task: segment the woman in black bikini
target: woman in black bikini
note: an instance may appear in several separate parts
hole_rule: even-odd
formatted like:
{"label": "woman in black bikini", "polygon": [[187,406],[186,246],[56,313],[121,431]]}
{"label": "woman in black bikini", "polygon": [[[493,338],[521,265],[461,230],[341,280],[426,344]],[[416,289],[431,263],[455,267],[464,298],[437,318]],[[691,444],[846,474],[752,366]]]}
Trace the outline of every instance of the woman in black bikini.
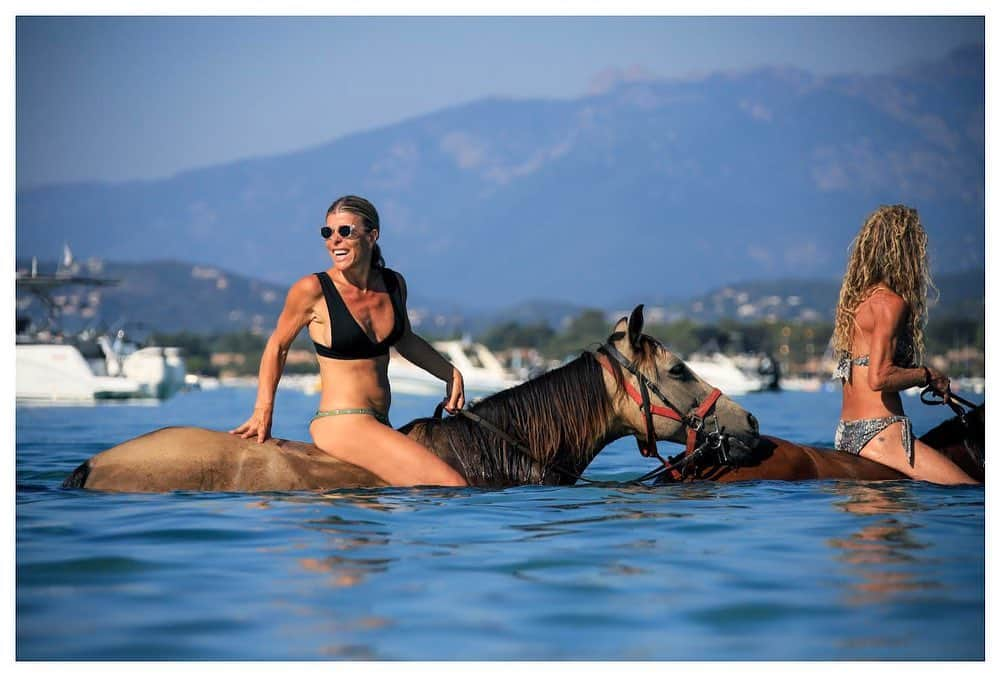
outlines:
{"label": "woman in black bikini", "polygon": [[835,438],[835,447],[885,464],[913,478],[945,484],[974,483],[973,479],[940,453],[914,438],[909,418],[905,417],[899,392],[914,386],[930,386],[947,398],[950,381],[943,373],[921,364],[927,291],[931,283],[927,258],[927,237],[916,211],[903,205],[883,206],[869,216],[853,243],[837,307],[833,345],[839,360],[834,376],[843,382],[842,411]]}
{"label": "woman in black bikini", "polygon": [[392,485],[467,485],[464,477],[420,444],[391,428],[388,417],[391,396],[387,374],[389,346],[394,346],[403,357],[441,379],[446,385],[446,410],[452,412],[464,406],[463,375],[411,330],[406,311],[406,285],[401,275],[385,267],[377,242],[380,227],[377,211],[369,201],[352,195],[337,199],[327,211],[325,226],[320,230],[333,263],[328,271],[305,276],[292,286],[275,329],[267,343],[260,363],[258,395],[254,411],[248,420],[230,432],[263,443],[270,435],[276,389],[290,345],[303,327],[307,326],[317,351],[321,384],[320,406],[309,427],[316,446],[339,459],[367,468]]}

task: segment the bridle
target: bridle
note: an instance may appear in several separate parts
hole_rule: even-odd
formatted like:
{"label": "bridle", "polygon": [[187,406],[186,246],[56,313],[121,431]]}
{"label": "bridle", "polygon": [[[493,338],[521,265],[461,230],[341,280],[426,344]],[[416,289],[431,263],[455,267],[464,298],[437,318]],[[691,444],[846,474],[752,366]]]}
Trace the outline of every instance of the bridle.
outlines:
{"label": "bridle", "polygon": [[[714,387],[703,400],[685,413],[672,404],[656,383],[643,374],[633,361],[628,360],[611,342],[624,336],[617,332],[604,344],[597,348],[595,358],[613,377],[618,378],[610,362],[612,359],[634,376],[639,385],[638,389],[626,380],[622,381],[631,399],[638,404],[645,418],[645,440],[636,432],[637,445],[641,456],[658,458],[662,466],[624,484],[640,484],[669,472],[673,480],[683,480],[698,464],[699,460],[714,451],[713,461],[722,464],[734,462],[727,450],[726,437],[715,413],[715,406],[723,392]],[[592,480],[554,463],[542,464],[530,448],[487,420],[467,409],[458,409],[452,415],[464,417],[492,432],[534,463],[542,467],[544,473],[551,469],[578,480],[594,485],[619,485],[623,483]],[[686,429],[686,444],[683,453],[665,459],[658,453],[657,442],[653,420],[654,414],[680,422]],[[444,401],[436,406],[433,418],[442,419]],[[665,406],[652,404],[649,397],[650,390]]]}
{"label": "bridle", "polygon": [[[927,405],[948,405],[956,415],[961,426],[968,433],[971,429],[968,417],[976,408],[975,404],[949,391],[947,400],[939,393],[934,390],[932,386],[928,385],[920,393],[920,401]],[[984,464],[984,458],[970,444],[967,436],[963,441],[963,448],[976,465],[982,468]]]}
{"label": "bridle", "polygon": [[[622,337],[620,333],[611,335],[608,342],[598,348],[596,358],[613,377],[615,373],[610,363],[611,358],[635,378],[638,384],[638,389],[626,379],[623,383],[630,398],[640,407],[645,423],[645,439],[636,433],[637,446],[644,457],[655,457],[662,463],[662,467],[648,474],[645,479],[669,472],[674,480],[681,480],[695,467],[698,459],[713,451],[717,461],[724,464],[730,462],[725,443],[725,436],[715,413],[715,406],[722,393],[718,388],[713,388],[705,398],[685,413],[672,403],[654,382],[641,372],[634,361],[628,360],[612,343],[613,339]],[[653,420],[654,415],[662,416],[680,422],[686,429],[686,443],[683,453],[666,460],[659,454]],[[651,404],[649,392],[654,394],[665,406]]]}

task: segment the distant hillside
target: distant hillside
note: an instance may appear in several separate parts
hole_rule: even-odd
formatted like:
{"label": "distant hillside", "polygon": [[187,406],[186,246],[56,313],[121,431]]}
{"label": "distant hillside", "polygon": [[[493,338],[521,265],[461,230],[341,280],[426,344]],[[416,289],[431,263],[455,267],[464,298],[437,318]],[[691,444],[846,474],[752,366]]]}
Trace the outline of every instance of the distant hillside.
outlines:
{"label": "distant hillside", "polygon": [[[63,325],[72,332],[88,326],[104,329],[126,327],[169,332],[220,333],[247,329],[265,334],[273,328],[288,288],[216,268],[173,261],[138,263],[104,262],[93,260],[73,264],[76,273],[120,280],[119,286],[97,289],[70,287],[59,290],[53,297],[62,309]],[[648,321],[665,322],[686,317],[707,324],[725,318],[748,321],[768,319],[831,321],[839,287],[839,280],[790,280],[749,281],[725,286],[684,301],[663,301],[651,296],[636,295],[627,307],[593,306],[615,316],[626,314],[635,304],[645,303]],[[500,323],[513,322],[524,325],[547,324],[558,331],[587,307],[557,301],[535,300],[492,311],[440,303],[417,295],[409,299],[410,320],[418,331],[434,337],[460,332],[476,335]],[[931,311],[931,318],[964,317],[980,320],[984,317],[984,271],[939,275],[940,302]],[[31,316],[40,322],[46,309],[29,295],[18,293],[18,316]],[[39,272],[52,273],[56,266],[55,262],[39,263]],[[19,261],[18,271],[30,270],[30,262]]]}
{"label": "distant hillside", "polygon": [[[74,286],[57,289],[53,296],[60,306],[63,324],[69,329],[89,326],[111,328],[124,324],[164,331],[202,331],[206,333],[271,328],[282,306],[286,289],[215,268],[171,261],[131,263],[93,261],[74,264],[76,274],[119,280],[118,286],[96,289]],[[38,301],[19,293],[18,313],[36,316],[42,309]],[[40,272],[52,272],[56,268],[54,262],[39,263]],[[18,270],[28,270],[27,264],[19,261]]]}
{"label": "distant hillside", "polygon": [[412,289],[466,308],[494,310],[539,297],[582,306],[615,306],[621,299],[653,295],[682,299],[743,280],[838,277],[848,244],[867,214],[882,203],[906,202],[919,208],[930,235],[934,259],[953,272],[985,266],[985,51],[977,45],[959,49],[940,60],[881,75],[820,77],[788,67],[711,74],[700,79],[628,81],[604,92],[574,100],[485,100],[436,112],[297,152],[184,172],[165,180],[55,185],[16,192],[16,256],[42,256],[66,240],[80,256],[132,261],[171,258],[245,273],[285,287],[302,274],[328,264],[317,230],[332,199],[349,191],[370,197],[382,211],[382,245],[389,264],[405,273]]}
{"label": "distant hillside", "polygon": [[[667,321],[687,317],[708,324],[722,319],[733,319],[745,321],[766,320],[815,321],[832,321],[842,280],[789,279],[749,281],[724,286],[682,302],[670,301],[650,304],[652,316]],[[931,292],[930,319],[962,317],[983,321],[985,314],[985,271],[980,269],[956,273],[945,273],[937,276],[935,282],[939,295],[937,301]]]}
{"label": "distant hillside", "polygon": [[[166,332],[189,331],[199,333],[219,333],[246,330],[262,333],[271,332],[283,305],[289,287],[251,278],[218,268],[174,261],[156,261],[140,263],[107,262],[92,259],[75,262],[70,270],[79,275],[107,278],[119,281],[119,285],[97,289],[78,286],[61,287],[53,296],[61,311],[62,326],[69,332],[89,327],[105,329],[125,325],[132,328]],[[438,334],[450,333],[463,328],[468,320],[454,305],[424,300],[418,295],[410,295],[409,312],[414,326],[428,328]],[[40,323],[47,311],[40,301],[29,294],[18,292],[17,315],[30,317]],[[38,273],[51,274],[57,269],[57,262],[38,263]],[[17,261],[17,269],[21,274],[30,271],[30,261]]]}
{"label": "distant hillside", "polygon": [[491,311],[481,311],[477,313],[467,313],[465,326],[470,333],[476,334],[489,328],[504,323],[513,323],[527,326],[544,324],[558,330],[563,328],[587,307],[577,304],[548,300],[530,300]]}

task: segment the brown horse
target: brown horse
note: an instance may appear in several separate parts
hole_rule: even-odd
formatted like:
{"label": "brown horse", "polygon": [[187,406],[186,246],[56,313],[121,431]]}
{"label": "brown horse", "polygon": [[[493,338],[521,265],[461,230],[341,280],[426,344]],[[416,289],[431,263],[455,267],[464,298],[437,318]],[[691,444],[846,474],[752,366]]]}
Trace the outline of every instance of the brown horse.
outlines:
{"label": "brown horse", "polygon": [[[837,479],[876,480],[908,479],[905,475],[893,469],[862,457],[833,449],[812,447],[773,437],[763,436],[754,451],[754,457],[750,463],[742,466],[716,462],[698,464],[682,477],[677,474],[664,473],[657,478],[657,483],[668,483],[674,481],[717,481]],[[919,439],[942,453],[978,482],[984,482],[984,440],[985,404],[980,404],[943,422]]]}
{"label": "brown horse", "polygon": [[[973,407],[961,414],[960,409],[956,411],[957,415],[945,421],[922,436],[921,441],[944,454],[969,475],[979,482],[985,482],[985,403]],[[972,403],[964,403],[968,406]]]}
{"label": "brown horse", "polygon": [[[564,366],[472,405],[466,414],[444,419],[420,418],[399,429],[425,445],[464,476],[472,486],[507,486],[532,483],[564,485],[574,483],[594,457],[610,442],[628,434],[641,435],[644,450],[660,439],[682,442],[693,448],[711,440],[737,458],[746,454],[758,441],[757,421],[747,411],[692,374],[679,359],[653,339],[642,334],[643,317],[641,305],[616,324],[609,339],[596,353],[587,352]],[[238,491],[271,491],[385,486],[383,481],[363,469],[338,460],[307,443],[273,439],[261,444],[219,431],[178,427],[161,429],[127,441],[84,461],[65,481],[63,487],[115,491],[155,492],[177,490]],[[664,405],[649,404],[644,410],[629,395],[638,389],[654,392]],[[656,410],[655,421],[647,412]]]}

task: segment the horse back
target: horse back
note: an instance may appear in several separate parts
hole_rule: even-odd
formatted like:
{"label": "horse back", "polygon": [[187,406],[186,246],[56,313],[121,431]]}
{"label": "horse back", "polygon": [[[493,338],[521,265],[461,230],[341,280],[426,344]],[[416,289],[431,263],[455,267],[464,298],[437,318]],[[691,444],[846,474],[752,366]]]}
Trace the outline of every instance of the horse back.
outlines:
{"label": "horse back", "polygon": [[104,491],[157,492],[184,490],[207,491],[285,491],[385,485],[375,475],[357,466],[340,461],[309,444],[273,438],[262,444],[224,432],[192,427],[167,427],[129,440],[96,455],[75,470],[63,485]]}
{"label": "horse back", "polygon": [[904,479],[904,475],[886,466],[862,457],[833,449],[817,448],[792,442],[776,437],[762,436],[757,448],[757,464],[735,468],[720,468],[710,479],[723,482],[754,480],[803,480],[826,479],[881,480]]}

